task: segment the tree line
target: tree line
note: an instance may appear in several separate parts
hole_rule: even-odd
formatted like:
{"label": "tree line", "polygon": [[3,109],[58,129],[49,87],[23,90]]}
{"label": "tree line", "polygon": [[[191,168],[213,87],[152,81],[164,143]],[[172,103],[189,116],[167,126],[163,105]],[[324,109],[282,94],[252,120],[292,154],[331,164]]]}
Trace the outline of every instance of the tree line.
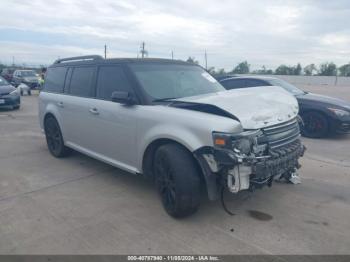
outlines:
{"label": "tree line", "polygon": [[[231,71],[226,71],[223,69],[216,69],[213,67],[208,68],[208,72],[215,76],[220,76],[232,74],[251,74],[274,75],[305,75],[312,76],[310,75],[329,76],[343,76],[350,77],[350,62],[341,66],[337,67],[336,63],[330,62],[326,62],[319,65],[311,64],[307,65],[303,67],[299,62],[296,66],[291,66],[283,64],[279,66],[274,70],[272,69],[267,69],[264,65],[260,69],[254,70],[250,70],[250,64],[246,61],[238,63]],[[189,57],[186,62],[194,63],[198,64],[198,61],[193,57]]]}

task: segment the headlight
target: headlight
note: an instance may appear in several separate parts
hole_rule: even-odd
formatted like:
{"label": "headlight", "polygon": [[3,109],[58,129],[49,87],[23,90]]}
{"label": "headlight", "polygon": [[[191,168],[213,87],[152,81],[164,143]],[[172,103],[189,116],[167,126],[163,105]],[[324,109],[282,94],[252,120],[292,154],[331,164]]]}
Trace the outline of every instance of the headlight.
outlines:
{"label": "headlight", "polygon": [[327,108],[336,115],[340,117],[349,116],[350,116],[350,112],[340,109],[332,108]]}
{"label": "headlight", "polygon": [[213,139],[214,147],[224,149],[234,150],[235,151],[240,152],[247,155],[252,151],[252,147],[256,140],[256,138],[261,131],[254,130],[252,131],[247,131],[237,134],[223,133],[217,132],[213,132]]}
{"label": "headlight", "polygon": [[10,95],[18,95],[18,91],[16,90],[15,90],[11,92]]}

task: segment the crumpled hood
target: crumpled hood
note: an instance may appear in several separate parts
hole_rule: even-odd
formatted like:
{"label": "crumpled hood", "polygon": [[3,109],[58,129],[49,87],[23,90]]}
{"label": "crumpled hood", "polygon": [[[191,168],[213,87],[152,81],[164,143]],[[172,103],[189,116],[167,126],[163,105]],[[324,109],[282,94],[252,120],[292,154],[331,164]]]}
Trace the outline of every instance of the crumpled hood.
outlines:
{"label": "crumpled hood", "polygon": [[257,87],[242,89],[236,89],[202,95],[198,96],[188,97],[177,99],[181,101],[213,105],[222,109],[237,117],[240,121],[244,129],[257,129],[285,122],[297,116],[298,112],[298,104],[296,98],[286,91],[279,87],[273,86],[267,86],[263,88]]}

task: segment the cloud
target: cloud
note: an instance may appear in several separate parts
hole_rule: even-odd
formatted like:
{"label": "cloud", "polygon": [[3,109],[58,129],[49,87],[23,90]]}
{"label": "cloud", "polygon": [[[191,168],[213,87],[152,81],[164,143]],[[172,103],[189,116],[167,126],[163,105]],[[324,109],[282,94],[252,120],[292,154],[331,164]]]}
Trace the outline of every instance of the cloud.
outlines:
{"label": "cloud", "polygon": [[333,61],[339,64],[347,63],[349,59],[349,40],[348,17],[350,17],[350,2],[346,0],[330,1],[295,0],[279,1],[268,0],[258,1],[228,0],[217,1],[201,0],[183,0],[171,1],[150,0],[146,1],[132,0],[82,0],[78,1],[64,0],[48,1],[40,0],[1,0],[0,5],[2,12],[0,19],[0,61],[10,62],[14,55],[18,61],[29,63],[51,63],[53,59],[64,56],[94,53],[102,54],[104,44],[108,44],[109,56],[136,56],[141,42],[146,41],[146,48],[151,56],[169,58],[172,50],[176,58],[185,59],[189,56],[194,56],[204,65],[204,51],[207,50],[209,66],[230,69],[239,62],[247,59],[255,69],[262,66],[275,67],[280,64],[315,63],[326,61]]}

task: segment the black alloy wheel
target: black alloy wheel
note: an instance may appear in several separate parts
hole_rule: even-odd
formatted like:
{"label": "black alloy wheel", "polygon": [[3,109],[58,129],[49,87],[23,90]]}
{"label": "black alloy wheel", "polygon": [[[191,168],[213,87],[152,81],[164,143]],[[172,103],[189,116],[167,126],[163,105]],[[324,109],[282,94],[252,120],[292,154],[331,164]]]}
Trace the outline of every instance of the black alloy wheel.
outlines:
{"label": "black alloy wheel", "polygon": [[160,147],[156,152],[154,162],[155,181],[162,201],[163,206],[167,213],[173,217],[178,218],[190,215],[197,211],[200,203],[200,179],[198,170],[190,153],[183,147],[177,144],[167,144]]}
{"label": "black alloy wheel", "polygon": [[66,156],[69,150],[64,144],[63,139],[59,125],[56,119],[52,116],[48,116],[45,120],[45,132],[48,148],[51,154],[56,157],[62,157]]}
{"label": "black alloy wheel", "polygon": [[313,112],[307,112],[302,115],[303,123],[304,123],[301,127],[301,132],[303,136],[313,138],[320,138],[324,137],[328,135],[329,128],[329,124],[327,118],[322,113],[311,111]]}

